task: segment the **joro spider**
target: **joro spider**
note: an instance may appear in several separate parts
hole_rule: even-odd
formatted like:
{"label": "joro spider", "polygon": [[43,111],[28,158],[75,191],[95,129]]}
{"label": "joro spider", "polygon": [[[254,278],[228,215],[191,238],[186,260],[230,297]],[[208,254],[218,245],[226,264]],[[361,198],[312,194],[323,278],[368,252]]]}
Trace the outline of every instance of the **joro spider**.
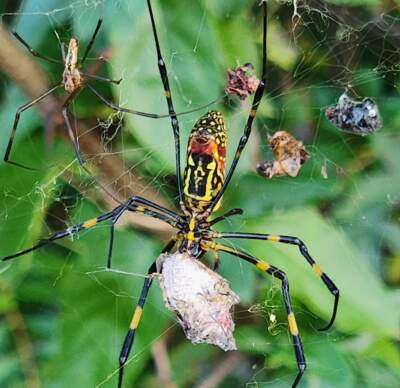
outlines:
{"label": "joro spider", "polygon": [[[170,253],[176,247],[177,251],[188,254],[194,260],[201,258],[207,252],[225,252],[253,264],[262,271],[280,280],[284,303],[287,313],[288,326],[292,339],[298,371],[292,387],[297,386],[306,368],[306,360],[289,293],[289,282],[286,273],[267,262],[238,249],[232,248],[213,240],[230,238],[260,240],[293,245],[297,246],[301,254],[319,277],[334,297],[333,313],[327,325],[319,330],[328,330],[335,321],[339,298],[339,291],[332,281],[310,255],[306,246],[298,237],[270,234],[231,232],[218,232],[213,230],[212,226],[230,216],[243,213],[241,209],[233,209],[218,217],[211,219],[212,213],[220,207],[222,197],[228,186],[250,134],[265,87],[267,64],[266,40],[267,34],[267,0],[263,0],[260,4],[263,8],[263,28],[262,73],[261,80],[254,96],[250,112],[233,160],[226,176],[224,178],[227,135],[223,116],[218,111],[211,111],[202,116],[194,126],[189,137],[187,150],[186,165],[182,179],[180,168],[179,135],[179,124],[173,105],[165,63],[162,57],[150,0],[146,0],[148,7],[157,54],[159,70],[164,89],[176,145],[176,171],[179,194],[179,204],[183,214],[170,210],[139,196],[134,196],[111,211],[56,233],[46,239],[39,241],[37,245],[2,259],[9,260],[28,253],[54,241],[90,228],[104,221],[110,221],[110,241],[106,268],[111,268],[111,263],[115,224],[125,211],[141,213],[165,222],[178,230],[161,252]],[[122,388],[124,367],[128,359],[141,318],[145,302],[153,280],[153,275],[157,273],[156,262],[153,262],[148,271],[144,284],[119,356],[119,372],[118,387]]]}
{"label": "joro spider", "polygon": [[[12,32],[16,39],[34,56],[42,59],[48,62],[65,65],[61,81],[31,101],[19,107],[16,112],[13,125],[4,156],[4,161],[13,165],[30,170],[37,170],[35,168],[10,160],[10,156],[21,113],[35,105],[59,88],[63,88],[67,92],[67,96],[61,106],[61,110],[69,136],[75,152],[76,157],[80,165],[84,166],[84,159],[81,154],[77,137],[72,127],[69,117],[68,107],[79,93],[83,89],[87,87],[95,97],[115,111],[126,113],[157,119],[169,117],[169,114],[159,114],[143,112],[128,108],[121,107],[109,101],[90,84],[89,81],[101,81],[115,84],[119,84],[123,79],[115,80],[83,72],[81,70],[95,41],[103,21],[101,17],[97,23],[94,31],[81,59],[78,58],[79,48],[79,40],[75,37],[71,38],[68,45],[68,49],[66,55],[63,43],[60,45],[61,49],[62,61],[43,55],[36,51],[15,31]],[[181,115],[188,114],[212,105],[222,97],[220,97],[208,103],[196,108],[182,112],[176,114]],[[101,56],[98,60],[104,59]]]}

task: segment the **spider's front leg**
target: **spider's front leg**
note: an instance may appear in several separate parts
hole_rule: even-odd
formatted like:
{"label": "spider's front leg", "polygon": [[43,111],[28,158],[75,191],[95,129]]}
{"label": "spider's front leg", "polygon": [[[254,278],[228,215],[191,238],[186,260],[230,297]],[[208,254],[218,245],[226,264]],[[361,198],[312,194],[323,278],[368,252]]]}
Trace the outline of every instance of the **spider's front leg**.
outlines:
{"label": "spider's front leg", "polygon": [[107,268],[111,268],[111,260],[113,243],[114,229],[114,225],[126,210],[147,215],[151,217],[165,222],[174,227],[176,227],[181,221],[180,216],[170,210],[156,204],[144,198],[137,196],[133,196],[124,203],[110,211],[92,219],[90,219],[82,223],[75,224],[62,231],[57,232],[46,239],[42,239],[35,245],[29,248],[5,257],[0,260],[7,261],[29,253],[53,242],[68,236],[72,236],[84,230],[89,229],[102,222],[109,220],[111,221],[111,232],[110,245],[107,262]]}

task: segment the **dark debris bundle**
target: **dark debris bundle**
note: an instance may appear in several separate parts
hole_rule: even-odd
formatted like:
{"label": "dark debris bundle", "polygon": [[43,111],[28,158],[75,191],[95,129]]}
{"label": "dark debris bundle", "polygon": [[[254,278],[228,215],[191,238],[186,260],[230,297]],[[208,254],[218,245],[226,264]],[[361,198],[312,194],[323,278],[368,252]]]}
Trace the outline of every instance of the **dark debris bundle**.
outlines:
{"label": "dark debris bundle", "polygon": [[303,145],[302,141],[299,141],[286,131],[279,131],[268,137],[268,144],[274,154],[275,160],[267,161],[257,164],[257,170],[258,174],[267,178],[271,178],[275,176],[287,176],[296,177],[298,174],[302,165],[308,160],[310,156]]}
{"label": "dark debris bundle", "polygon": [[364,136],[374,132],[382,127],[382,122],[377,105],[371,98],[367,97],[360,101],[356,101],[350,98],[345,92],[340,97],[337,104],[330,106],[326,109],[325,114],[329,121],[343,131]]}
{"label": "dark debris bundle", "polygon": [[196,259],[184,253],[177,252],[173,254],[161,254],[157,261],[160,273],[159,278],[164,300],[167,308],[175,312],[187,338],[193,343],[207,343],[219,346],[223,351],[236,350],[236,344],[233,336],[234,324],[232,317],[233,306],[239,303],[239,298],[230,288],[228,281]]}
{"label": "dark debris bundle", "polygon": [[256,91],[260,81],[253,73],[253,66],[250,62],[241,66],[239,66],[233,69],[229,69],[227,73],[228,79],[227,84],[225,88],[226,93],[231,94],[235,94],[242,100],[244,100]]}

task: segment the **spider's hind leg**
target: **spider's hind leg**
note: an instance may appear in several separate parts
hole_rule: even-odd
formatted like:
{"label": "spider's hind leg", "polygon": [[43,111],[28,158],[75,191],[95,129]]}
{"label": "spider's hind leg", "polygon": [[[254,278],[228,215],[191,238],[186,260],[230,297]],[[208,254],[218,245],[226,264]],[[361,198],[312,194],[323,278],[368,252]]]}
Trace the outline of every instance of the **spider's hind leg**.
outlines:
{"label": "spider's hind leg", "polygon": [[209,243],[208,246],[204,246],[205,250],[222,251],[245,260],[253,264],[262,271],[280,280],[281,284],[283,299],[287,313],[288,326],[291,336],[298,369],[297,375],[292,385],[292,388],[296,387],[301,379],[304,372],[307,366],[303,347],[292,306],[292,304],[289,292],[289,282],[286,274],[280,269],[242,251],[223,245],[224,244]]}
{"label": "spider's hind leg", "polygon": [[[147,277],[145,278],[140,297],[137,305],[134,312],[131,322],[122,347],[119,358],[119,369],[118,388],[122,388],[123,376],[124,368],[127,361],[134,342],[136,331],[141,319],[144,305],[146,301],[148,293],[153,281],[152,275],[157,272],[156,262],[153,262],[148,271]],[[172,250],[175,244],[175,239],[171,239],[168,243],[164,248],[161,253],[167,253]]]}

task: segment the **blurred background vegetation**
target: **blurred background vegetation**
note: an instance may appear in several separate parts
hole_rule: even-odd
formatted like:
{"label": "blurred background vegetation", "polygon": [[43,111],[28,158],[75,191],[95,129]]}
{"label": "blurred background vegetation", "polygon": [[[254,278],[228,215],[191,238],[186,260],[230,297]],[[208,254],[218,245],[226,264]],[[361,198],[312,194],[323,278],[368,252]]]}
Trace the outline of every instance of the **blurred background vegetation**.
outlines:
{"label": "blurred background vegetation", "polygon": [[[301,387],[399,387],[400,381],[399,330],[400,293],[400,185],[399,88],[400,26],[399,1],[359,0],[311,1],[275,1],[269,0],[268,71],[267,88],[251,138],[224,200],[223,210],[242,207],[246,213],[218,225],[221,230],[275,233],[298,236],[306,242],[313,256],[341,289],[341,299],[336,323],[329,332],[316,332],[330,316],[333,299],[295,248],[260,242],[233,243],[287,271],[308,363]],[[0,387],[115,387],[119,352],[148,267],[167,240],[168,231],[159,226],[155,234],[131,217],[117,229],[112,271],[105,270],[109,231],[103,224],[75,238],[63,240],[0,267]],[[210,345],[193,345],[185,339],[175,317],[164,307],[157,281],[152,288],[126,375],[127,386],[232,387],[289,387],[297,372],[279,285],[238,260],[222,255],[222,272],[242,299],[235,313],[238,352],[228,354]],[[109,99],[124,106],[155,113],[167,113],[157,66],[154,47],[145,1],[111,0],[29,0],[1,2],[2,28],[15,29],[37,50],[51,57],[61,57],[55,31],[65,43],[74,34],[86,45],[100,16],[105,19],[87,67],[93,66],[97,52],[109,57],[97,74],[123,80],[120,86],[96,83],[98,89]],[[0,254],[7,255],[29,246],[46,235],[102,213],[111,207],[110,198],[78,167],[69,141],[61,136],[65,128],[53,134],[47,120],[34,108],[22,114],[13,159],[42,169],[34,173],[1,163]],[[154,2],[156,20],[177,111],[189,110],[223,94],[227,69],[250,61],[260,73],[261,17],[256,1],[203,0],[190,2],[167,0]],[[147,195],[176,209],[173,139],[168,119],[156,120],[117,114],[83,90],[72,106],[77,122],[86,124],[79,136],[89,169],[123,200],[132,192]],[[325,119],[323,111],[349,87],[355,97],[371,96],[379,105],[385,127],[365,138],[340,132]],[[278,130],[287,130],[305,143],[311,157],[297,177],[266,180],[255,174],[255,163],[270,157],[265,136]],[[3,155],[17,108],[31,98],[23,91],[33,74],[17,81],[0,66],[0,149]],[[213,105],[226,116],[231,158],[248,113],[248,104],[233,99]],[[63,68],[26,55],[53,82],[58,82]],[[205,110],[181,117],[183,155],[189,130]],[[101,153],[89,152],[96,143]]]}

